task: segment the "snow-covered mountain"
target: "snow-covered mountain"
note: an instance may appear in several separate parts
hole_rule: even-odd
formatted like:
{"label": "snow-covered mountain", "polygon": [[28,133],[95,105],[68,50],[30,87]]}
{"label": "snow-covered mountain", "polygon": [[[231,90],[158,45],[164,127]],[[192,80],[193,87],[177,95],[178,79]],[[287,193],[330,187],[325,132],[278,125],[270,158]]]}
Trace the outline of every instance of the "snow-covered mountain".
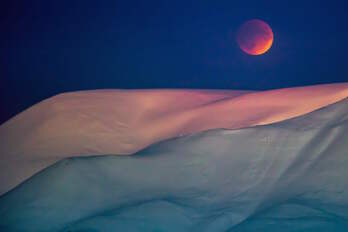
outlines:
{"label": "snow-covered mountain", "polygon": [[[16,185],[24,179],[30,178],[0,197],[0,231],[319,231],[348,231],[348,84],[339,84],[251,93],[247,92],[167,91],[172,96],[172,104],[162,99],[166,91],[139,91],[128,93],[124,105],[117,101],[115,108],[101,96],[114,95],[118,91],[86,92],[62,95],[37,105],[1,126],[1,165],[5,168],[9,155],[21,154],[11,162],[7,162],[9,173],[7,177],[17,181],[7,181],[3,175],[1,184],[7,187]],[[163,105],[155,107],[144,104],[129,100],[131,94],[143,96],[147,94],[157,94]],[[132,151],[138,151],[130,156],[120,156],[114,155],[124,141],[132,141]],[[40,114],[49,104],[65,100],[69,103],[57,106],[56,117],[49,111],[44,115]],[[114,141],[97,128],[115,132],[118,137],[127,139]],[[16,179],[16,174],[20,167],[27,167],[28,172]],[[46,141],[50,143],[42,150],[34,141]],[[75,104],[76,108],[69,108],[72,100],[78,96],[84,96]],[[94,108],[88,105],[93,99],[101,100]],[[69,128],[75,135],[69,138],[64,130]],[[40,168],[32,168],[35,162],[42,162]],[[59,145],[59,152],[53,149],[55,140]],[[85,102],[81,101],[84,97],[94,95]],[[38,123],[30,128],[28,121]],[[104,116],[110,121],[99,121]],[[17,150],[11,142],[19,144]],[[183,104],[177,101],[188,98]],[[104,149],[103,144],[113,143]],[[118,95],[126,94],[119,90]],[[43,117],[39,121],[37,114]],[[117,128],[123,128],[122,134]],[[134,133],[134,140],[130,139]]]}

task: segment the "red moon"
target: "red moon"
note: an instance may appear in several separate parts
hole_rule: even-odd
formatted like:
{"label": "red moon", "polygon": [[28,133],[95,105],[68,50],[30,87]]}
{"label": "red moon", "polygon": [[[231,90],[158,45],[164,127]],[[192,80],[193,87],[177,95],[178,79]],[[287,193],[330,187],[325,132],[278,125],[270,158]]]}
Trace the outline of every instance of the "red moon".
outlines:
{"label": "red moon", "polygon": [[242,24],[237,33],[237,42],[239,46],[242,50],[248,54],[253,55],[259,55],[263,54],[268,51],[271,47],[273,43],[273,33],[271,27],[265,22],[261,20],[257,19],[252,19]]}

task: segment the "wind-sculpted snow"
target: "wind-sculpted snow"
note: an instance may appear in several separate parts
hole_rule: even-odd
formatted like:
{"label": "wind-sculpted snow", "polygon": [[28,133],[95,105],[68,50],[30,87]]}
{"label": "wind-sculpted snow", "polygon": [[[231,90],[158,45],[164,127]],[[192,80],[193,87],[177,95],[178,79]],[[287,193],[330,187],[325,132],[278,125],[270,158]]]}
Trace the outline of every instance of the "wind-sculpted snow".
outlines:
{"label": "wind-sculpted snow", "polygon": [[348,231],[348,98],[337,103],[300,117],[268,125],[232,130],[212,130],[165,141],[153,145],[131,156],[105,156],[73,158],[62,160],[37,174],[0,198],[0,231],[192,231],[320,231]]}
{"label": "wind-sculpted snow", "polygon": [[219,128],[230,129],[236,129],[269,124],[300,116],[329,105],[348,97],[348,83],[340,83],[252,92],[248,91],[220,90],[186,90],[182,89],[172,90],[161,89],[137,90],[98,90],[64,93],[45,100],[31,107],[0,126],[0,196],[43,169],[65,158],[107,154],[122,155],[131,155],[157,142],[177,137]]}

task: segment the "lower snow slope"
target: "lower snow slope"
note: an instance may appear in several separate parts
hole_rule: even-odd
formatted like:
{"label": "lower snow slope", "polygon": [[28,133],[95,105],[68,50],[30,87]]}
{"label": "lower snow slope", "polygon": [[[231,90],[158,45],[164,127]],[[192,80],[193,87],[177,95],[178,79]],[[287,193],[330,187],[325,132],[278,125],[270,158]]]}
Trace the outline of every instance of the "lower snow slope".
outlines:
{"label": "lower snow slope", "polygon": [[317,231],[348,231],[348,98],[337,103],[299,117],[268,125],[230,130],[218,129],[172,139],[152,145],[132,156],[103,156],[70,158],[59,162],[37,174],[0,198],[0,229],[6,231],[203,231]]}
{"label": "lower snow slope", "polygon": [[234,91],[198,90],[113,90],[85,91],[62,94],[46,100],[32,107],[0,126],[0,195],[44,168],[66,157],[108,154],[131,154],[153,143],[167,139],[216,128],[236,129],[272,123],[299,116],[341,100],[348,96],[348,83],[292,88],[258,92]]}

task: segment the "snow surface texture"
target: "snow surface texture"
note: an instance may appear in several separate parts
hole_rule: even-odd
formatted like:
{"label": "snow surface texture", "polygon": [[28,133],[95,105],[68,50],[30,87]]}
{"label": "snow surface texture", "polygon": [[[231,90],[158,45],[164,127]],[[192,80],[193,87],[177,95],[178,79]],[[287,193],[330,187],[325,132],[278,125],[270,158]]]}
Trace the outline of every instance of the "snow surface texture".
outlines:
{"label": "snow surface texture", "polygon": [[154,144],[132,156],[116,156],[112,155],[68,158],[56,163],[35,175],[0,198],[0,231],[182,231],[313,231],[317,232],[338,231],[348,231],[348,98],[336,103],[299,117],[267,125],[230,130],[222,129],[211,130],[168,140]]}

